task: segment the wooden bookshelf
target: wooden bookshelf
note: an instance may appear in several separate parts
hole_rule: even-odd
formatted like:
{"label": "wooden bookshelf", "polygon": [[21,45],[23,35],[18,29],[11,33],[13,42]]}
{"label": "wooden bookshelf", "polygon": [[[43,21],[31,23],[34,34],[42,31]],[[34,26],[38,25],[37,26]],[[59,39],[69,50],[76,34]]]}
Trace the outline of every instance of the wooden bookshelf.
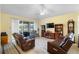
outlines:
{"label": "wooden bookshelf", "polygon": [[63,24],[55,24],[55,32],[57,32],[61,34],[62,36],[63,34]]}

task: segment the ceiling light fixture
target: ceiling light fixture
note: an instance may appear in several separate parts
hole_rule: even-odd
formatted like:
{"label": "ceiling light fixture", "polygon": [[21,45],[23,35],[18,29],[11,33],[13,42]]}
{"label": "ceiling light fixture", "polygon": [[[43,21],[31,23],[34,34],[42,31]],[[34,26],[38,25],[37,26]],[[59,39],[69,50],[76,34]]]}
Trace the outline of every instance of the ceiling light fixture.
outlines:
{"label": "ceiling light fixture", "polygon": [[40,15],[45,15],[47,11],[44,4],[39,5],[41,6]]}
{"label": "ceiling light fixture", "polygon": [[40,14],[41,15],[45,15],[46,13],[46,9],[45,9],[41,11]]}

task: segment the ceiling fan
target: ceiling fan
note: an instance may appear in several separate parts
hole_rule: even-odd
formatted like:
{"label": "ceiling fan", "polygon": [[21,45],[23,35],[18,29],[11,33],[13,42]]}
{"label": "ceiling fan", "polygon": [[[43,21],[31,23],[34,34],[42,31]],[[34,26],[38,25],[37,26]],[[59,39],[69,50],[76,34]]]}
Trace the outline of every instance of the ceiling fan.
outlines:
{"label": "ceiling fan", "polygon": [[40,8],[39,13],[36,14],[37,18],[41,19],[51,17],[52,15],[53,10],[49,9],[47,5],[43,4],[40,4],[39,6]]}
{"label": "ceiling fan", "polygon": [[40,10],[40,15],[43,15],[41,16],[46,15],[47,11],[47,9],[45,5],[44,4],[40,4],[41,9]]}
{"label": "ceiling fan", "polygon": [[40,11],[40,15],[43,16],[51,16],[53,11],[54,14],[54,10],[53,10],[49,8],[48,7],[48,6],[44,4],[40,4],[40,8],[41,6]]}

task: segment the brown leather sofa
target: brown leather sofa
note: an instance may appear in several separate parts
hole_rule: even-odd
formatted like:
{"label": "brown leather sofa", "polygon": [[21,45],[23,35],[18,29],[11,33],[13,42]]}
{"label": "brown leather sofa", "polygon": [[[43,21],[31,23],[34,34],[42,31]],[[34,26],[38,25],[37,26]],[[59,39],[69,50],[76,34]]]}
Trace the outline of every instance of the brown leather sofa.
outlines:
{"label": "brown leather sofa", "polygon": [[26,51],[30,49],[34,48],[35,44],[35,39],[34,38],[30,39],[24,38],[21,34],[15,33],[13,33],[13,35],[18,46],[24,51]]}
{"label": "brown leather sofa", "polygon": [[[62,38],[62,39],[59,39],[59,41],[57,40],[56,41],[50,42],[47,43],[47,51],[52,54],[66,54],[72,45],[74,43],[71,41],[70,38],[67,37],[67,38]],[[65,41],[62,43],[63,40]],[[65,39],[65,40],[64,39]],[[62,43],[62,44],[61,43]]]}

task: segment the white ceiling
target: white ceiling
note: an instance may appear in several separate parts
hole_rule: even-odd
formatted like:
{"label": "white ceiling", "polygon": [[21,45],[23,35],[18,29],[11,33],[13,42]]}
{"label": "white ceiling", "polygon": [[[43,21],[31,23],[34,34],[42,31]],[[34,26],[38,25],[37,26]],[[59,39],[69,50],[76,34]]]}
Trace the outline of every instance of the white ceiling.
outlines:
{"label": "white ceiling", "polygon": [[[3,12],[8,13],[14,15],[20,16],[29,17],[40,19],[47,17],[51,17],[60,15],[68,13],[77,12],[79,12],[79,4],[43,4],[45,5],[41,4],[1,4],[0,6],[1,10],[0,11]],[[40,10],[42,10],[42,8],[45,8],[47,11],[45,15],[40,15]]]}

